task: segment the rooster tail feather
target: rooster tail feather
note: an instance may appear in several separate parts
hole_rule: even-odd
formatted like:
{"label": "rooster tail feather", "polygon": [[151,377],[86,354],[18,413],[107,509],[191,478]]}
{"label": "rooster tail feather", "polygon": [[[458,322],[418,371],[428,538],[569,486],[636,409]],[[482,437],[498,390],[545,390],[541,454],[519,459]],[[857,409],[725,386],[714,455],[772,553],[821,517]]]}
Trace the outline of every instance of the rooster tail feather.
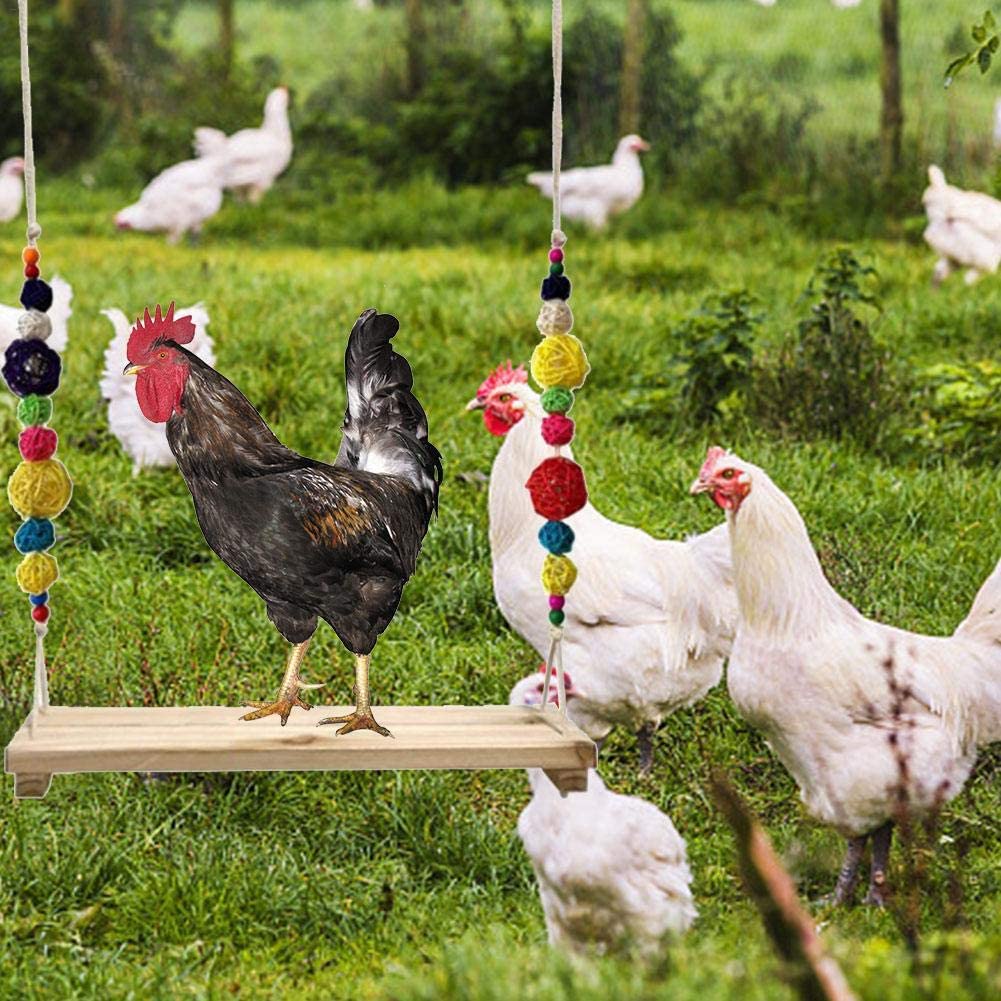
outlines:
{"label": "rooster tail feather", "polygon": [[413,392],[413,373],[406,359],[394,351],[390,341],[400,328],[396,317],[369,309],[358,318],[350,335],[345,355],[345,376],[347,399],[341,446],[335,465],[406,478],[425,496],[430,511],[437,511],[439,487],[442,479],[441,455],[428,440],[428,426],[425,411]]}

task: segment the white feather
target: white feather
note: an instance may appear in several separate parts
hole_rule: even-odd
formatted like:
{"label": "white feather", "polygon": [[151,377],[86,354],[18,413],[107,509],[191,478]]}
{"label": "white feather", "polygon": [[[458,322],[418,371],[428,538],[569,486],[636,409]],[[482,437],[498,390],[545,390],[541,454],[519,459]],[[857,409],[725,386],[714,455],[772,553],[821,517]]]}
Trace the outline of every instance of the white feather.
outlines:
{"label": "white feather", "polygon": [[[72,312],[71,306],[73,295],[72,286],[57,274],[53,276],[49,283],[53,293],[53,302],[47,313],[52,327],[52,331],[46,342],[52,349],[60,353],[64,352],[68,344],[68,322]],[[0,304],[0,352],[4,351],[11,342],[19,336],[17,326],[18,320],[25,310],[19,305],[15,307]]]}

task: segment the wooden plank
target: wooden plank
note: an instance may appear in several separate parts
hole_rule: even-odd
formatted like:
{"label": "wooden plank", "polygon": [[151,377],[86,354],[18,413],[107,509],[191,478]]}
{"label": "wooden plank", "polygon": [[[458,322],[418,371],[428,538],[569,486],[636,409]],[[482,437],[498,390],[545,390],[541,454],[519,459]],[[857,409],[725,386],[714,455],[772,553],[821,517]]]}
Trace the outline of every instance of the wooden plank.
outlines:
{"label": "wooden plank", "polygon": [[337,735],[335,726],[317,727],[318,719],[348,713],[351,707],[323,706],[309,712],[295,711],[284,729],[276,716],[246,723],[238,718],[247,710],[231,707],[51,707],[33,712],[15,735],[5,751],[5,770],[16,775],[16,795],[44,795],[43,777],[56,773],[110,771],[187,771],[543,768],[562,791],[586,788],[586,769],[597,764],[594,744],[560,713],[519,706],[483,706],[376,707],[376,718],[394,733],[391,739],[366,731]]}

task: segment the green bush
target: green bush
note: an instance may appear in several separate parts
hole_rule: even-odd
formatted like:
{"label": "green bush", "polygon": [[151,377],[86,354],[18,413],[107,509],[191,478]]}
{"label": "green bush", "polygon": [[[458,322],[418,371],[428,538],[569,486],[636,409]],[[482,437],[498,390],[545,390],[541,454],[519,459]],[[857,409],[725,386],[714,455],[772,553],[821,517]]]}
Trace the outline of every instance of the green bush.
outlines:
{"label": "green bush", "polygon": [[878,311],[878,301],[870,289],[876,274],[874,268],[863,265],[849,248],[839,248],[818,266],[802,297],[813,300],[807,315],[782,345],[775,363],[761,368],[756,375],[756,402],[761,414],[775,426],[809,438],[817,434],[834,438],[852,437],[864,444],[873,444],[881,433],[881,422],[888,416],[892,392],[887,371],[887,354],[873,337],[868,320],[857,315],[860,308]]}
{"label": "green bush", "polygon": [[682,408],[693,421],[704,423],[733,412],[741,401],[752,369],[754,332],[763,318],[753,311],[754,299],[746,289],[735,289],[708,297],[698,309],[679,326],[677,335],[684,345],[681,359],[684,369]]}
{"label": "green bush", "polygon": [[1001,363],[991,360],[981,360],[968,365],[938,364],[924,369],[918,376],[918,389],[922,402],[919,425],[906,431],[906,438],[935,453],[960,455],[977,460],[1001,461]]}

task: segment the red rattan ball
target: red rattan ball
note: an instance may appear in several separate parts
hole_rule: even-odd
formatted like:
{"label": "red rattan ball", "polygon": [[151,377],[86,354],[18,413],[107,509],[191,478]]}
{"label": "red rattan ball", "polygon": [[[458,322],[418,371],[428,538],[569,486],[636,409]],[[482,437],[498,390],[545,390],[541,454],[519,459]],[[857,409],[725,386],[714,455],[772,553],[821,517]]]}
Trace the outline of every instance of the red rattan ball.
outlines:
{"label": "red rattan ball", "polygon": [[543,419],[541,430],[542,437],[547,444],[555,446],[568,444],[572,440],[574,433],[574,421],[561,414],[552,414]]}
{"label": "red rattan ball", "polygon": [[547,519],[556,521],[563,520],[581,509],[587,503],[587,492],[583,471],[575,462],[561,457],[555,457],[544,461],[535,468],[526,484],[535,510],[538,514]]}

